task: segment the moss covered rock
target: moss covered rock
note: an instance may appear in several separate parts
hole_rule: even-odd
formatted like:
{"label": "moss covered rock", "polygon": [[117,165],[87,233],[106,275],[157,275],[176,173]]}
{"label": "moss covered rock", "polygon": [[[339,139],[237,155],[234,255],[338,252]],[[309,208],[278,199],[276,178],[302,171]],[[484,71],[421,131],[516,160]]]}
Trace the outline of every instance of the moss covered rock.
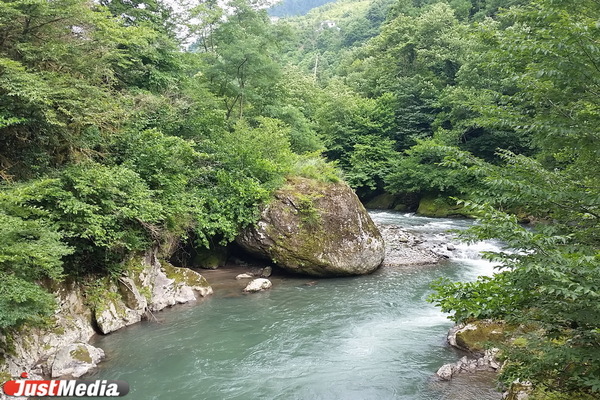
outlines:
{"label": "moss covered rock", "polygon": [[421,198],[417,212],[418,214],[429,217],[434,217],[439,218],[460,216],[465,217],[470,217],[462,205],[458,205],[450,199],[431,195],[427,195]]}
{"label": "moss covered rock", "polygon": [[396,201],[397,200],[395,196],[389,193],[384,193],[375,197],[366,203],[365,206],[368,209],[382,210],[389,209],[393,208]]}
{"label": "moss covered rock", "polygon": [[506,325],[503,321],[483,320],[477,320],[465,325],[459,325],[450,330],[448,337],[449,343],[457,348],[475,353],[483,353],[485,349],[492,345],[496,345],[506,340],[513,328]]}
{"label": "moss covered rock", "polygon": [[223,246],[215,246],[214,248],[208,249],[196,249],[197,253],[193,260],[194,266],[205,269],[215,269],[226,264],[228,257],[227,249]]}
{"label": "moss covered rock", "polygon": [[51,374],[52,378],[67,377],[79,377],[96,367],[97,363],[104,358],[104,351],[85,343],[73,343],[59,349],[53,357],[51,368]]}
{"label": "moss covered rock", "polygon": [[380,233],[356,195],[345,183],[325,183],[303,178],[295,178],[288,181],[288,184],[277,192],[273,201],[263,209],[260,221],[240,234],[237,241],[242,247],[254,254],[271,260],[279,266],[293,272],[317,276],[341,276],[367,274],[378,268],[384,257],[384,243]]}

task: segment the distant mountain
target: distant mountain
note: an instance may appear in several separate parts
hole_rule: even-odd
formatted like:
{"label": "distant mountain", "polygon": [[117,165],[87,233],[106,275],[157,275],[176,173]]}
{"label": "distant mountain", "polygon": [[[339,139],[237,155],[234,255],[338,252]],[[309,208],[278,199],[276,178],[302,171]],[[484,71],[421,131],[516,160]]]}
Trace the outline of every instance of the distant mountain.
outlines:
{"label": "distant mountain", "polygon": [[306,14],[307,12],[316,7],[335,1],[336,0],[283,0],[282,2],[268,10],[269,15],[279,17],[297,16]]}

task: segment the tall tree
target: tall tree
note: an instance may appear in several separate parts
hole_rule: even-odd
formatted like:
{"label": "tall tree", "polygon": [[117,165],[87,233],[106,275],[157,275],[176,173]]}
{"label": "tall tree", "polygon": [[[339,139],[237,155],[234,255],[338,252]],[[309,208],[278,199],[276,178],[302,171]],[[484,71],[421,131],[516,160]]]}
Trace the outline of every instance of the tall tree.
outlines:
{"label": "tall tree", "polygon": [[[500,29],[485,32],[484,39],[493,42],[487,67],[496,72],[498,79],[510,79],[514,85],[512,91],[496,93],[483,109],[479,122],[489,127],[505,126],[531,136],[539,149],[536,158],[501,152],[505,165],[497,167],[475,160],[469,155],[456,155],[450,164],[462,159],[482,177],[483,187],[474,194],[480,204],[473,206],[484,222],[473,229],[474,238],[501,238],[511,250],[493,255],[494,259],[502,262],[502,271],[491,278],[480,278],[476,283],[440,285],[435,297],[445,311],[455,311],[454,318],[459,321],[471,318],[501,318],[520,326],[527,326],[520,340],[504,348],[509,361],[503,375],[509,381],[517,377],[557,391],[582,391],[589,394],[600,392],[600,249],[600,129],[600,106],[598,102],[600,83],[600,27],[597,23],[600,13],[600,5],[594,1],[570,1],[536,0],[525,6],[514,8],[502,15]],[[505,209],[518,207],[542,221],[531,230],[519,226],[515,218],[494,210],[491,205]]]}

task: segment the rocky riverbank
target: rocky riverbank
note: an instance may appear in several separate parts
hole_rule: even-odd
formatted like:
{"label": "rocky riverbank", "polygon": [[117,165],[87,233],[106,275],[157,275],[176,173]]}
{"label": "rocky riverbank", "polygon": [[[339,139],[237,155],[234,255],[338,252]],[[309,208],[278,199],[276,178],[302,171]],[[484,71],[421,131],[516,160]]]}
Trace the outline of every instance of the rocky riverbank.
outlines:
{"label": "rocky riverbank", "polygon": [[[268,284],[264,281],[255,281],[260,287],[254,290],[250,285],[253,278],[264,279],[271,275],[272,270],[268,263],[250,264],[237,260],[221,270],[205,271],[202,275],[188,268],[178,268],[157,257],[158,250],[154,249],[143,256],[130,260],[127,274],[112,282],[106,279],[98,283],[96,290],[87,283],[71,282],[54,288],[59,306],[51,323],[44,327],[27,328],[12,337],[0,337],[8,351],[4,354],[2,377],[7,379],[28,371],[30,378],[49,377],[79,377],[95,367],[104,357],[103,351],[90,345],[89,341],[94,334],[106,334],[148,318],[154,318],[154,313],[172,305],[188,302],[211,294],[213,290],[203,275],[207,276],[217,290],[231,291],[231,295],[242,295],[243,291],[264,290]],[[394,225],[377,224],[386,245],[384,266],[395,267],[437,263],[447,258],[447,245],[429,243],[425,238],[408,232],[404,229]],[[276,285],[282,277],[282,270],[276,270],[275,276],[270,278]],[[248,273],[248,278],[235,280],[236,276],[244,272]],[[306,285],[314,285],[316,281],[309,281]]]}
{"label": "rocky riverbank", "polygon": [[0,336],[2,348],[7,349],[2,355],[1,380],[6,380],[17,376],[26,371],[32,379],[43,377],[80,377],[94,367],[104,356],[103,351],[88,344],[92,336],[97,333],[105,334],[138,322],[144,318],[152,318],[153,313],[176,304],[189,302],[211,294],[213,290],[201,274],[188,269],[175,267],[157,258],[157,250],[147,251],[144,256],[132,259],[129,264],[129,273],[119,278],[118,283],[106,281],[97,282],[96,291],[87,283],[74,282],[64,283],[53,289],[57,300],[58,307],[53,318],[46,326],[23,328],[9,336]]}

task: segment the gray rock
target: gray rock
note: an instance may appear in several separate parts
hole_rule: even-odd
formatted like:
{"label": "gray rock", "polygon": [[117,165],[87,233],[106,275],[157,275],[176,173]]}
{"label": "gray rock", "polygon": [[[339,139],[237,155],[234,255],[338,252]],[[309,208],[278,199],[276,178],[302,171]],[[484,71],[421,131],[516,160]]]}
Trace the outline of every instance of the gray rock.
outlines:
{"label": "gray rock", "polygon": [[418,237],[395,225],[389,225],[379,224],[378,228],[386,244],[385,249],[385,254],[384,265],[390,267],[397,267],[418,265],[433,264],[440,262],[442,258],[440,255],[430,249],[428,243],[426,243]]}
{"label": "gray rock", "polygon": [[247,273],[243,273],[236,276],[237,281],[238,280],[247,279],[253,279],[255,275]]}
{"label": "gray rock", "polygon": [[436,374],[440,379],[445,380],[451,380],[455,372],[456,367],[455,364],[446,364],[441,367],[440,367],[436,373]]}
{"label": "gray rock", "polygon": [[276,192],[274,200],[263,209],[260,219],[256,226],[244,230],[236,240],[243,248],[254,254],[271,260],[279,266],[292,272],[316,276],[342,276],[366,274],[372,272],[381,265],[384,255],[384,242],[377,228],[355,194],[345,183],[325,183],[303,178],[294,178],[283,188]]}
{"label": "gray rock", "polygon": [[95,317],[96,323],[102,334],[106,334],[115,331],[124,327],[141,321],[145,309],[138,310],[134,310],[126,307],[120,299],[105,299],[104,304],[96,306]]}
{"label": "gray rock", "polygon": [[202,297],[204,297],[213,293],[212,289],[204,277],[191,269],[175,267],[165,262],[161,263],[156,262],[153,273],[151,300],[149,303],[149,310],[153,312],[161,310],[167,307],[196,300],[196,294]]}
{"label": "gray rock", "polygon": [[71,377],[78,378],[97,366],[97,363],[104,358],[104,351],[85,343],[73,343],[59,349],[51,361],[51,374],[52,378],[65,377]]}
{"label": "gray rock", "polygon": [[272,284],[270,280],[263,278],[253,279],[244,289],[244,292],[251,292],[249,293],[263,291],[271,288]]}
{"label": "gray rock", "polygon": [[[0,374],[7,374],[11,376],[18,376],[24,371],[29,372],[31,379],[40,379],[44,376],[50,375],[50,369],[46,361],[55,354],[57,350],[72,343],[86,342],[96,333],[91,325],[92,313],[86,304],[81,285],[74,282],[63,282],[51,288],[56,298],[57,304],[57,309],[49,324],[42,327],[32,327],[24,326],[21,330],[19,335],[11,338],[12,351],[3,354],[4,359],[0,366]],[[0,334],[0,346],[6,346],[7,338]]]}
{"label": "gray rock", "polygon": [[[102,333],[108,333],[141,320],[148,311],[156,311],[171,305],[194,300],[199,296],[205,296],[212,293],[212,289],[201,275],[187,268],[176,268],[166,263],[162,266],[156,255],[157,249],[147,251],[145,256],[130,261],[131,266],[129,274],[120,278],[117,283],[107,284],[107,295],[100,297],[92,310],[89,305],[89,300],[82,285],[76,282],[55,283],[50,289],[55,295],[58,307],[49,324],[43,327],[23,327],[19,335],[10,341],[14,350],[6,354],[4,362],[0,364],[0,373],[17,376],[24,371],[30,372],[32,376],[47,376],[72,367],[75,377],[85,365],[67,365],[63,353],[57,358],[58,352],[73,344],[87,343],[95,333],[92,321]],[[0,347],[6,344],[8,339],[0,334]],[[95,361],[95,352],[90,349],[90,355]]]}
{"label": "gray rock", "polygon": [[196,295],[205,296],[212,293],[212,289],[201,275],[191,269],[175,267],[165,262],[161,263],[152,251],[143,258],[139,260],[141,269],[135,269],[127,276],[119,278],[118,285],[112,284],[108,291],[119,296],[108,296],[104,298],[96,305],[94,313],[95,321],[101,333],[106,334],[141,321],[149,311],[154,312],[176,304],[184,303],[196,300]]}
{"label": "gray rock", "polygon": [[267,265],[262,271],[260,275],[261,277],[266,278],[270,277],[272,274],[272,267],[268,266]]}

